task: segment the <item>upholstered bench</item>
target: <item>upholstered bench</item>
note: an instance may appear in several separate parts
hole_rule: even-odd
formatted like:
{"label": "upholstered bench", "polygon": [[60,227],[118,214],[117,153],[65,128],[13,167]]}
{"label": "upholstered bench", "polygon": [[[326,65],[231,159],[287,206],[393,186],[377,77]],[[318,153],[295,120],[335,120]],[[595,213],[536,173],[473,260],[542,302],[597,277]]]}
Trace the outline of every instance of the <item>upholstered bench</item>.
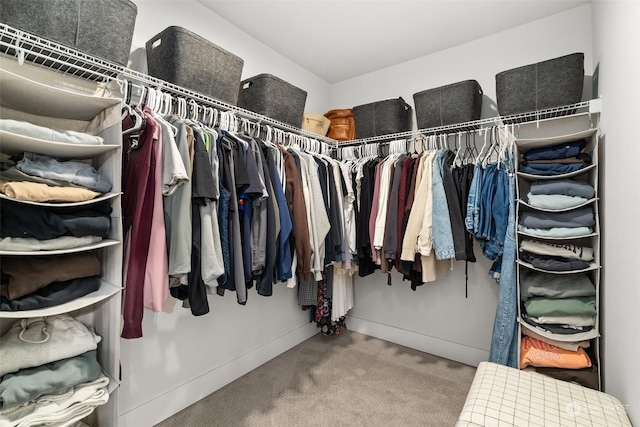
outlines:
{"label": "upholstered bench", "polygon": [[456,427],[493,426],[503,427],[512,426],[622,426],[631,427],[631,423],[621,402],[608,394],[567,382],[558,380],[533,372],[523,371],[488,362],[481,362],[478,368]]}

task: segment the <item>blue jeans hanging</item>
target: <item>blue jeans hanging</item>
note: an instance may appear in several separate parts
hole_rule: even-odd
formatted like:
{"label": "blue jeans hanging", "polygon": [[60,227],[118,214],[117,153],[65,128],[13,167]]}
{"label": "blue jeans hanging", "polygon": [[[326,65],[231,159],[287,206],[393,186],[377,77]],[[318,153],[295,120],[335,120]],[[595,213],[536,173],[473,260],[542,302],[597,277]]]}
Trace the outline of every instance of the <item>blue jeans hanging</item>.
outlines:
{"label": "blue jeans hanging", "polygon": [[513,159],[509,156],[501,173],[507,174],[508,180],[508,219],[504,243],[499,286],[499,298],[497,307],[489,359],[492,362],[514,367],[518,367],[517,352],[518,335],[517,314],[517,294],[516,263],[517,245],[515,227],[515,175],[513,165]]}

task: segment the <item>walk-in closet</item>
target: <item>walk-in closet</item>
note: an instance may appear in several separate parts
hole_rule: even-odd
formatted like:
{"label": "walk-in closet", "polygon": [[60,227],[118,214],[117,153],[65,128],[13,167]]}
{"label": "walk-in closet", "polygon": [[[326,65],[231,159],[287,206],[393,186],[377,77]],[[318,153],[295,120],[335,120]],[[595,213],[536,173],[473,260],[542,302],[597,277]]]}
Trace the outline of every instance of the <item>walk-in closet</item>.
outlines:
{"label": "walk-in closet", "polygon": [[640,2],[611,0],[539,1],[308,1],[0,0],[0,426],[140,427],[309,425],[412,426],[559,425],[630,426],[640,423],[640,369],[634,357],[640,341],[635,251],[640,203],[635,194],[640,154],[633,127],[640,110],[634,101],[640,91]]}

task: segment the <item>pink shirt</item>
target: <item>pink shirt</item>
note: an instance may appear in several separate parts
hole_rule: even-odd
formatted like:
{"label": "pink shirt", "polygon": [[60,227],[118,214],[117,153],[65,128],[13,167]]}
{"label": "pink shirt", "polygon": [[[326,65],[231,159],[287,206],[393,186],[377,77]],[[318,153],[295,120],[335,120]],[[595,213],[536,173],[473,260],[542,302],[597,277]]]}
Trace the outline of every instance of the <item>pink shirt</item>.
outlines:
{"label": "pink shirt", "polygon": [[155,154],[155,158],[159,160],[154,164],[155,186],[149,191],[153,191],[154,202],[154,206],[151,218],[151,234],[144,281],[144,307],[152,310],[156,312],[162,311],[163,306],[169,294],[168,258],[166,243],[166,234],[164,216],[162,186],[162,141],[161,129],[165,126],[159,122],[158,131],[158,136],[154,143],[153,149]]}

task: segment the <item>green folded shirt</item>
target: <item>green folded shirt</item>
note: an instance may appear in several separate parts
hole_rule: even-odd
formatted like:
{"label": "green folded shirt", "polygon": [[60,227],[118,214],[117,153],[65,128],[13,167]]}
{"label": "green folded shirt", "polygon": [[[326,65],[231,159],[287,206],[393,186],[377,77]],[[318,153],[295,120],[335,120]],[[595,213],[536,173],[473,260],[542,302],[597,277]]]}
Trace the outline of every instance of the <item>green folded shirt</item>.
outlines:
{"label": "green folded shirt", "polygon": [[530,298],[524,303],[527,313],[530,317],[553,316],[584,316],[596,314],[596,309],[595,296],[587,297],[563,298],[557,299],[538,297]]}

